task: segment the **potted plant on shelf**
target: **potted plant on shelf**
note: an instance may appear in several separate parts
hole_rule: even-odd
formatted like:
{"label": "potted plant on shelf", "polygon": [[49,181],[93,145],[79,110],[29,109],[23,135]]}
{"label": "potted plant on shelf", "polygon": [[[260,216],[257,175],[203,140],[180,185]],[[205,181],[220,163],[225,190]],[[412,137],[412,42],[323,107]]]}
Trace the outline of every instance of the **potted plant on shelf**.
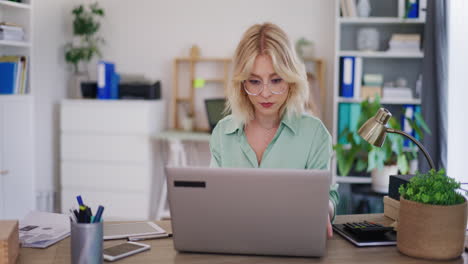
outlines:
{"label": "potted plant on shelf", "polygon": [[70,87],[70,94],[72,98],[81,98],[81,82],[89,79],[88,63],[96,56],[101,56],[100,45],[104,43],[104,40],[99,36],[97,34],[100,28],[100,24],[99,19],[104,16],[104,10],[99,7],[98,3],[94,3],[89,5],[87,9],[84,5],[80,5],[72,10],[72,13],[74,17],[73,24],[73,31],[74,37],[72,43],[68,43],[65,47],[65,61],[73,66],[73,74]]}
{"label": "potted plant on shelf", "polygon": [[428,259],[436,259],[440,260],[456,258],[462,254],[464,247],[466,223],[467,223],[467,204],[465,199],[461,194],[456,191],[460,189],[460,183],[449,177],[447,177],[444,170],[437,171],[433,170],[425,174],[418,174],[410,180],[407,184],[400,186],[399,191],[400,195],[400,207],[397,240],[397,248],[403,253],[409,256]]}
{"label": "potted plant on shelf", "polygon": [[[372,181],[372,189],[377,192],[385,193],[388,192],[389,176],[398,174],[398,170],[403,174],[407,174],[409,170],[409,158],[416,156],[416,149],[413,147],[406,149],[403,148],[404,139],[399,135],[389,134],[384,144],[381,148],[375,147],[366,142],[359,137],[356,132],[345,129],[340,136],[346,138],[347,144],[338,143],[333,147],[336,152],[338,170],[341,176],[347,176],[351,171],[359,173],[371,173]],[[360,107],[361,112],[357,126],[359,128],[381,108],[380,99],[378,95],[373,101],[365,100],[361,102]],[[420,138],[424,137],[422,132],[431,133],[420,113],[415,113],[415,120],[406,118],[413,129]],[[389,120],[389,127],[401,130],[401,126],[395,117]]]}

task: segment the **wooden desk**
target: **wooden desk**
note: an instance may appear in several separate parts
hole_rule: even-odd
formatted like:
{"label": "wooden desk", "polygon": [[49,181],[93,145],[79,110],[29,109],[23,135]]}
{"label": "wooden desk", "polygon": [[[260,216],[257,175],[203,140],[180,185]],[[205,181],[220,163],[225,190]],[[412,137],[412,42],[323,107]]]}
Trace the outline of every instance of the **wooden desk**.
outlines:
{"label": "wooden desk", "polygon": [[[173,249],[173,242],[171,238],[142,241],[151,245],[151,250],[115,262],[121,264],[130,263],[134,264],[147,263],[198,263],[202,264],[219,263],[345,263],[349,264],[356,263],[360,264],[371,263],[377,263],[381,264],[388,263],[431,263],[428,261],[408,257],[399,253],[395,246],[383,247],[357,248],[345,240],[335,233],[332,239],[328,240],[327,245],[327,252],[325,256],[321,258],[272,257],[206,254],[197,254],[179,253]],[[18,263],[25,264],[59,264],[70,263],[70,238],[68,238],[46,249],[39,249],[23,248],[21,249]],[[337,216],[336,221],[338,223],[353,221],[369,220],[384,224],[388,224],[392,221],[381,214],[373,214],[371,215],[357,215]],[[468,263],[468,256],[465,252],[460,258],[450,261],[445,262],[439,261],[432,263]],[[124,242],[122,240],[104,241],[104,248]],[[170,221],[159,221],[158,224],[166,230],[171,230]]]}

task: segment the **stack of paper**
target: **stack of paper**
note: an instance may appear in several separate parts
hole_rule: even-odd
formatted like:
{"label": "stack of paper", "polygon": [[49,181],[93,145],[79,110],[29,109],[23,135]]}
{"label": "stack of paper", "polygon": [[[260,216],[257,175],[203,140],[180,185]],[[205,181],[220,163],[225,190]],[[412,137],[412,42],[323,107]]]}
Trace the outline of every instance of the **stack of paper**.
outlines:
{"label": "stack of paper", "polygon": [[23,247],[45,248],[69,236],[70,234],[70,219],[68,215],[42,212],[31,212],[26,216],[24,220],[20,221],[19,229],[20,237],[20,241]]}
{"label": "stack of paper", "polygon": [[0,24],[0,40],[22,41],[24,40],[24,32],[23,28],[17,25],[10,24],[3,22],[1,23]]}
{"label": "stack of paper", "polygon": [[419,52],[420,50],[420,44],[421,38],[419,34],[393,34],[390,40],[389,45],[389,51],[396,52]]}

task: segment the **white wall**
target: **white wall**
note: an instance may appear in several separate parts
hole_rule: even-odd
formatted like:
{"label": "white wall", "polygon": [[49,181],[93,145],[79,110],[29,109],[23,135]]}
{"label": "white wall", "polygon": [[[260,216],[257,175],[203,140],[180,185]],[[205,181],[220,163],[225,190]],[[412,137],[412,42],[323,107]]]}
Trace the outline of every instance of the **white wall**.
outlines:
{"label": "white wall", "polygon": [[466,18],[468,11],[468,2],[464,0],[449,0],[449,17],[448,24],[449,28],[448,51],[449,56],[448,71],[448,137],[447,172],[451,177],[455,177],[460,182],[468,182],[468,175],[466,172],[466,167],[468,144],[467,136],[468,132],[468,119],[466,115],[466,102],[468,98],[468,92],[466,76],[468,72],[467,69],[468,54],[466,51],[468,44],[468,28]]}
{"label": "white wall", "polygon": [[[190,47],[194,44],[199,46],[203,56],[214,57],[218,56],[225,57],[232,56],[238,42],[243,32],[251,25],[268,21],[278,24],[288,33],[293,42],[302,37],[312,40],[316,43],[316,55],[325,59],[327,64],[327,83],[330,89],[329,100],[331,106],[332,84],[334,29],[334,1],[326,0],[296,0],[292,1],[276,0],[258,0],[254,1],[244,0],[229,1],[209,0],[188,1],[150,0],[129,1],[125,0],[98,0],[99,4],[105,9],[106,17],[102,26],[102,34],[107,43],[103,50],[105,59],[115,62],[118,71],[122,73],[130,73],[143,74],[149,78],[162,80],[163,90],[163,95],[166,99],[170,98],[172,83],[172,67],[173,59],[178,56],[188,56]],[[327,113],[325,123],[331,129],[331,107]]]}
{"label": "white wall", "polygon": [[39,197],[38,209],[52,209],[50,204],[53,192],[58,186],[59,160],[59,119],[58,104],[66,95],[66,88],[68,77],[67,65],[64,60],[63,47],[70,38],[72,33],[70,13],[73,6],[78,1],[48,0],[35,0],[33,14],[33,42],[32,89],[35,99],[35,129],[36,187]]}

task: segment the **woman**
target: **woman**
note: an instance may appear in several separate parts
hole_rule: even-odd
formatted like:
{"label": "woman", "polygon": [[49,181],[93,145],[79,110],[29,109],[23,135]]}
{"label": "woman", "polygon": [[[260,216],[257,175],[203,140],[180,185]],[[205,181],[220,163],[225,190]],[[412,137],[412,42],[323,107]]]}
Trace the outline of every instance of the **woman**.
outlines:
{"label": "woman", "polygon": [[[309,95],[308,83],[304,66],[298,59],[286,34],[278,26],[268,23],[251,26],[244,34],[236,50],[234,57],[234,68],[232,82],[227,91],[227,109],[233,113],[219,122],[213,131],[210,143],[212,167],[287,168],[292,169],[329,169],[332,152],[331,137],[321,121],[309,115],[303,114],[305,105]],[[335,185],[330,190],[329,217],[327,232],[328,236],[332,237],[332,229],[330,219],[334,220],[336,205],[338,201],[338,194]]]}

